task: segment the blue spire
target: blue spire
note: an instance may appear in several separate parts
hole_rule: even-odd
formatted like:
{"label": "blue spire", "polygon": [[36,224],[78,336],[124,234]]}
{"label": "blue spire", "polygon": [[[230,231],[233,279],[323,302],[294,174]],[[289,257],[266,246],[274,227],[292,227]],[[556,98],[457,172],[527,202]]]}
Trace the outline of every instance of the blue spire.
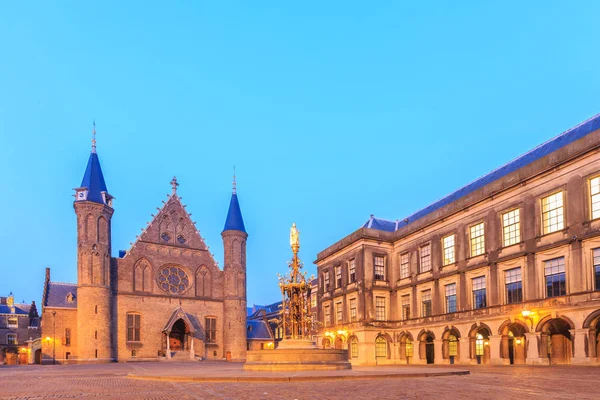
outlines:
{"label": "blue spire", "polygon": [[232,195],[226,220],[223,232],[231,230],[240,231],[246,233],[241,211],[238,200],[236,190],[236,186],[235,173],[234,171],[233,184],[233,188]]}
{"label": "blue spire", "polygon": [[[87,199],[85,200],[102,204],[107,204],[108,198],[108,192],[101,168],[98,156],[96,150],[96,143],[95,136],[96,132],[95,127],[95,123],[94,121],[93,130],[92,149],[81,185],[81,188],[87,189]],[[107,194],[106,200],[101,193],[104,192]]]}

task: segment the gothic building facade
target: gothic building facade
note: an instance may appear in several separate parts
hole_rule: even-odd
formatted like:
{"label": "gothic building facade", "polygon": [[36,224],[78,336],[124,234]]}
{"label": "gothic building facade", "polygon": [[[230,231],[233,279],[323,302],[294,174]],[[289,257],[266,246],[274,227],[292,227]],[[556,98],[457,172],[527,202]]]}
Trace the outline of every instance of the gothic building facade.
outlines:
{"label": "gothic building facade", "polygon": [[404,219],[392,221],[371,217],[361,228],[319,253],[316,262],[319,276],[318,307],[322,328],[317,338],[322,346],[347,348],[354,364],[444,364],[595,364],[600,363],[600,114],[535,148],[529,152]]}
{"label": "gothic building facade", "polygon": [[79,363],[125,361],[133,359],[194,358],[244,360],[246,352],[246,244],[247,236],[235,188],[235,183],[222,236],[224,248],[224,268],[220,269],[183,204],[177,190],[178,183],[174,177],[168,198],[128,251],[120,251],[118,257],[112,257],[112,218],[115,210],[103,176],[94,140],[82,184],[75,191],[74,209],[77,217],[77,284],[53,282],[47,269],[43,297],[42,349],[44,363]]}

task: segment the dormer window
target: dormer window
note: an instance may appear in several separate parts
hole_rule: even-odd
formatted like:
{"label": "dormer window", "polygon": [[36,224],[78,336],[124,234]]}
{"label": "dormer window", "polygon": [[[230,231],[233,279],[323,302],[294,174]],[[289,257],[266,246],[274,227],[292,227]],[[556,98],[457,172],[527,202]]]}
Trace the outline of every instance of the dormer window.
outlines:
{"label": "dormer window", "polygon": [[73,293],[69,292],[66,297],[67,304],[68,303],[72,303],[74,302],[75,296],[74,297]]}
{"label": "dormer window", "polygon": [[185,238],[183,235],[179,235],[177,239],[177,241],[181,244],[185,244],[187,240]]}
{"label": "dormer window", "polygon": [[85,201],[87,200],[88,190],[84,188],[80,188],[82,189],[75,189],[76,191],[76,200],[74,201]]}
{"label": "dormer window", "polygon": [[8,328],[13,329],[19,328],[18,327],[18,321],[17,317],[8,317],[8,321],[7,322]]}
{"label": "dormer window", "polygon": [[163,241],[168,242],[171,238],[171,236],[167,233],[166,232],[162,234],[161,237]]}

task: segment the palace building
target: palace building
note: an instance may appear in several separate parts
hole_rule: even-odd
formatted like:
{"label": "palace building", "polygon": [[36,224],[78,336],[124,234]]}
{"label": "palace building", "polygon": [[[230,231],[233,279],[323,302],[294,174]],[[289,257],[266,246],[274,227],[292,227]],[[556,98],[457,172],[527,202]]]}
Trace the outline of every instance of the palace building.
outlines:
{"label": "palace building", "polygon": [[174,177],[168,198],[128,251],[119,251],[119,257],[112,257],[112,235],[113,197],[109,194],[101,169],[94,138],[91,152],[81,185],[75,189],[74,211],[77,217],[77,284],[53,282],[47,269],[43,294],[42,351],[43,363],[102,362],[165,358],[189,358],[245,360],[246,351],[246,232],[235,188],[235,183],[222,235],[224,250],[224,268],[220,269],[183,204],[177,191],[178,183]]}
{"label": "palace building", "polygon": [[322,347],[347,348],[352,364],[600,364],[600,113],[403,220],[390,221],[371,217],[362,227],[319,253],[316,262],[319,278],[318,311],[322,327],[317,337]]}

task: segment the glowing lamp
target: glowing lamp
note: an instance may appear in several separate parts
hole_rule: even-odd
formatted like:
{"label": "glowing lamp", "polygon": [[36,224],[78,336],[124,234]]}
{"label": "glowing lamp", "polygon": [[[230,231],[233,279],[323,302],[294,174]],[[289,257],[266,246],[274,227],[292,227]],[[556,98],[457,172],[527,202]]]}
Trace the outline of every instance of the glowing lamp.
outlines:
{"label": "glowing lamp", "polygon": [[521,339],[516,339],[516,344],[519,345],[521,344]]}
{"label": "glowing lamp", "polygon": [[528,318],[531,314],[531,311],[527,310],[522,310],[522,312],[521,313],[524,318]]}
{"label": "glowing lamp", "polygon": [[47,343],[48,342],[49,343],[51,339],[48,335],[46,338]]}
{"label": "glowing lamp", "polygon": [[485,341],[484,345],[485,343],[485,346],[489,346],[489,341]]}

